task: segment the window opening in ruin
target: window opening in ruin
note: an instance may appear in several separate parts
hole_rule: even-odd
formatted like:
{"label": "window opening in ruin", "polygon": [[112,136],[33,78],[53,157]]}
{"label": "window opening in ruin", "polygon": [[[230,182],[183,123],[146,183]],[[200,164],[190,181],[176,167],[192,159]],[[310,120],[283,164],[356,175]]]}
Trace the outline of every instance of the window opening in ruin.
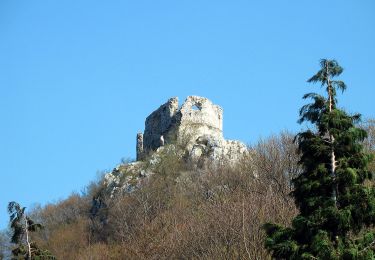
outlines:
{"label": "window opening in ruin", "polygon": [[191,109],[195,111],[197,111],[201,110],[201,107],[200,107],[195,104],[194,104]]}

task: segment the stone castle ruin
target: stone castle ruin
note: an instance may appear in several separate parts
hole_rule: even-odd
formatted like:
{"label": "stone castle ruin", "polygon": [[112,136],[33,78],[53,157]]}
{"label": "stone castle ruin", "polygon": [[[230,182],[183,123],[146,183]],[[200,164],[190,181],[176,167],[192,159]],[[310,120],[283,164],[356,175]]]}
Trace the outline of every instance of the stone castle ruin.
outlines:
{"label": "stone castle ruin", "polygon": [[177,97],[171,98],[148,116],[146,120],[144,133],[138,133],[136,147],[137,161],[144,159],[146,155],[158,150],[161,147],[168,144],[181,144],[191,159],[198,160],[205,158],[216,160],[224,159],[233,160],[237,160],[242,155],[247,152],[247,147],[242,143],[238,141],[225,140],[223,136],[223,109],[206,98],[195,96],[189,96],[180,108]]}
{"label": "stone castle ruin", "polygon": [[203,168],[210,165],[214,166],[223,164],[230,165],[236,162],[244,156],[249,154],[247,147],[242,143],[238,141],[225,140],[223,136],[223,109],[206,98],[195,96],[189,96],[180,108],[177,98],[171,98],[148,116],[146,120],[144,133],[138,133],[136,146],[137,158],[136,162],[119,165],[110,172],[105,175],[104,183],[111,197],[118,191],[131,192],[141,185],[143,179],[154,174],[154,166],[160,162],[160,155],[166,147],[179,151],[179,156],[193,163],[193,165],[199,168]]}

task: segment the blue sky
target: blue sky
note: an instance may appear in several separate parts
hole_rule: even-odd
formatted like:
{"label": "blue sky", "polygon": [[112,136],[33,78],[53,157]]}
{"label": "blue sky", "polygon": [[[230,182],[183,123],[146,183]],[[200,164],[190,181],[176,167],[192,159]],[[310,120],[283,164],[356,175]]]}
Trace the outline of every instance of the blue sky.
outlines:
{"label": "blue sky", "polygon": [[360,112],[366,117],[374,117],[375,5],[375,1],[314,1],[186,0],[95,1],[91,0],[33,1],[0,0],[0,115],[0,228],[5,228],[7,221],[6,204],[13,199],[30,208],[35,203],[55,202],[66,197],[73,191],[81,191],[83,187],[96,178],[98,172],[114,168],[122,158],[135,158],[135,134],[143,130],[145,117],[170,97],[178,96],[181,101],[189,95],[198,95],[207,97],[224,108],[224,136],[253,144],[259,138],[287,129],[297,131],[303,127],[296,123],[299,109],[303,103],[301,97],[306,92],[319,91],[319,87],[306,84],[306,80],[317,71],[319,58],[336,58],[345,69],[342,79],[348,84],[348,90],[340,99],[340,104],[351,112]]}

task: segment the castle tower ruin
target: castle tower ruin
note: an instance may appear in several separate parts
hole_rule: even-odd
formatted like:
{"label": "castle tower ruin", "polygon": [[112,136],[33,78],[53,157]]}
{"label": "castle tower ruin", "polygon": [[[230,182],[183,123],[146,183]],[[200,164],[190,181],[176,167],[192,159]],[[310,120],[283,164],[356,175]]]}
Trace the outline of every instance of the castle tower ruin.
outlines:
{"label": "castle tower ruin", "polygon": [[203,153],[203,149],[209,150],[214,157],[220,157],[223,153],[227,153],[235,154],[237,150],[241,150],[240,154],[247,149],[245,145],[237,141],[224,140],[223,133],[223,111],[221,107],[214,104],[206,98],[197,96],[188,96],[180,108],[178,102],[178,97],[171,98],[146,118],[144,133],[137,134],[137,160],[142,160],[146,154],[156,150],[165,144],[169,144],[178,142],[186,144],[186,150],[191,154],[198,154],[199,156]]}

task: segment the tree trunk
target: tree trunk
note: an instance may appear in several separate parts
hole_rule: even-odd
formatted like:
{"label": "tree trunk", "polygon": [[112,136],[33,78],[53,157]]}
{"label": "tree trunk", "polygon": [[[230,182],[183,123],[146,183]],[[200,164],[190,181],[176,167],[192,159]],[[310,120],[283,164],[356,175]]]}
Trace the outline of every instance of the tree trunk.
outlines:
{"label": "tree trunk", "polygon": [[25,216],[25,226],[26,240],[28,248],[28,259],[31,260],[31,245],[29,239],[28,224],[27,218]]}
{"label": "tree trunk", "polygon": [[[329,139],[330,137],[331,151],[331,176],[333,180],[334,184],[334,186],[332,192],[332,196],[335,203],[336,208],[337,206],[337,191],[338,189],[336,181],[336,172],[335,174],[336,166],[336,158],[334,148],[335,137],[331,134],[329,130],[328,129]],[[333,91],[332,86],[329,75],[328,61],[327,60],[325,64],[326,70],[326,75],[329,103],[329,113],[331,113],[333,109]]]}

